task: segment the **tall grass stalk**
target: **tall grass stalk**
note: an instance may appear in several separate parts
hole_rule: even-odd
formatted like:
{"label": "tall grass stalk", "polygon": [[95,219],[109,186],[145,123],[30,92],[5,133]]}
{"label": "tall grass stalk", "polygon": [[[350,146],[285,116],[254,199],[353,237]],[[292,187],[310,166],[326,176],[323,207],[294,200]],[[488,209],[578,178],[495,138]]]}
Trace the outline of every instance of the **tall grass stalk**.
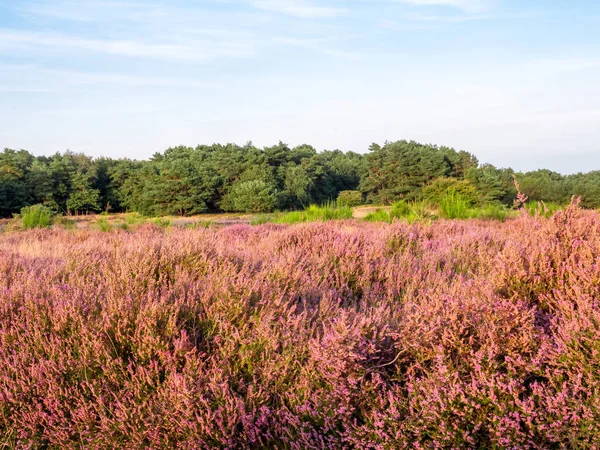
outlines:
{"label": "tall grass stalk", "polygon": [[31,206],[22,208],[19,216],[25,229],[42,228],[48,228],[52,223],[52,211],[44,205],[38,204]]}
{"label": "tall grass stalk", "polygon": [[293,211],[282,215],[274,219],[274,223],[282,223],[291,224],[305,222],[323,221],[347,219],[352,218],[353,212],[352,208],[345,206],[337,206],[335,202],[331,202],[323,206],[312,205],[303,211]]}
{"label": "tall grass stalk", "polygon": [[449,191],[441,198],[439,205],[442,216],[447,219],[464,219],[469,218],[469,204],[460,194],[454,191]]}

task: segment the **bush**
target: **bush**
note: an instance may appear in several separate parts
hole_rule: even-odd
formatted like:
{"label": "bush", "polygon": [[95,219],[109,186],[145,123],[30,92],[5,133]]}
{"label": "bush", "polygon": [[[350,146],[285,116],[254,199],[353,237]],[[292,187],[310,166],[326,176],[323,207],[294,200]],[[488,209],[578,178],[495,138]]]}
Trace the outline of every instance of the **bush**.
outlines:
{"label": "bush", "polygon": [[274,210],[278,203],[278,194],[274,185],[262,180],[249,180],[234,184],[231,189],[225,196],[221,206],[225,211],[255,213],[266,212],[270,212]]}
{"label": "bush", "polygon": [[439,203],[440,210],[444,218],[451,219],[464,219],[469,218],[469,202],[459,193],[455,191],[450,191],[443,196]]}
{"label": "bush", "polygon": [[430,202],[438,204],[444,200],[448,193],[454,192],[460,195],[462,199],[468,206],[472,206],[480,201],[480,196],[472,183],[468,180],[460,180],[453,178],[438,178],[428,185],[424,187],[422,191],[423,199]]}
{"label": "bush", "polygon": [[144,222],[145,219],[142,216],[142,215],[137,212],[132,212],[134,213],[128,213],[125,218],[127,224],[129,225],[133,225]]}
{"label": "bush", "polygon": [[52,223],[52,218],[53,212],[47,207],[38,203],[37,205],[21,208],[20,218],[25,229],[42,228],[48,228]]}
{"label": "bush", "polygon": [[100,231],[104,232],[108,232],[113,229],[112,228],[111,224],[104,218],[100,218],[96,223],[96,225]]}
{"label": "bush", "polygon": [[109,236],[83,231],[0,235],[0,322],[1,448],[104,448],[419,449],[595,449],[600,437],[600,308],[598,304],[600,237],[597,214],[571,207],[548,220],[521,219],[486,227],[480,223],[439,221],[429,226],[398,224],[377,227],[366,223],[315,223],[295,227],[238,225],[193,233],[180,228],[162,234],[151,226]]}
{"label": "bush", "polygon": [[360,206],[363,202],[362,194],[360,191],[350,190],[340,191],[337,200],[338,205],[342,206],[353,207]]}
{"label": "bush", "polygon": [[371,222],[382,222],[391,223],[392,219],[390,214],[391,213],[384,209],[378,209],[373,212],[370,213],[365,216],[364,220]]}
{"label": "bush", "polygon": [[408,218],[412,214],[412,210],[409,204],[406,201],[402,200],[393,204],[390,213],[391,218]]}
{"label": "bush", "polygon": [[408,222],[420,221],[427,222],[438,219],[439,217],[439,209],[434,205],[424,200],[411,203],[411,207],[412,215]]}
{"label": "bush", "polygon": [[157,218],[154,220],[154,224],[162,228],[169,228],[172,226],[172,222],[170,219],[166,218]]}

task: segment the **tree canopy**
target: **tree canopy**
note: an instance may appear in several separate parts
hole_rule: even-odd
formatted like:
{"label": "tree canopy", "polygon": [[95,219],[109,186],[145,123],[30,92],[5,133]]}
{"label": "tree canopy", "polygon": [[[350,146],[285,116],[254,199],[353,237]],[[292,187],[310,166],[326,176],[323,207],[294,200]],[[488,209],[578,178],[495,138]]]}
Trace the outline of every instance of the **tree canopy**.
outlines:
{"label": "tree canopy", "polygon": [[59,213],[78,214],[101,211],[119,212],[136,211],[146,215],[189,215],[210,211],[258,212],[295,209],[336,199],[341,191],[358,191],[357,198],[376,204],[390,204],[399,200],[410,200],[439,195],[440,190],[451,188],[466,192],[476,202],[513,204],[516,194],[512,176],[518,177],[522,192],[532,201],[566,203],[572,195],[581,196],[584,207],[600,207],[600,171],[567,175],[545,170],[517,173],[512,170],[479,163],[474,154],[445,147],[402,140],[371,145],[366,155],[336,150],[318,152],[314,147],[305,144],[292,148],[282,142],[270,147],[259,148],[250,143],[244,145],[226,144],[200,145],[194,148],[182,146],[170,148],[144,161],[126,159],[96,158],[69,151],[48,156],[35,156],[25,150],[4,149],[0,154],[0,217],[9,217],[26,206],[41,204]]}

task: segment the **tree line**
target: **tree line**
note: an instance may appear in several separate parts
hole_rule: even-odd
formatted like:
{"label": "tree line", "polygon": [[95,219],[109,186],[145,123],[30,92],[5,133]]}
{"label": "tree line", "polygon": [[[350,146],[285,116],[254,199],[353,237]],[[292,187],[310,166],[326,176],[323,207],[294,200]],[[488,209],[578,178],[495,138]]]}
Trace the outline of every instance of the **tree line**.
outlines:
{"label": "tree line", "polygon": [[442,190],[452,189],[462,192],[474,203],[482,204],[493,203],[512,204],[517,194],[512,177],[517,176],[521,190],[532,201],[567,203],[572,195],[581,196],[584,207],[600,207],[600,171],[567,175],[546,170],[518,173],[509,168],[497,168],[489,164],[480,164],[473,154],[451,148],[402,140],[381,145],[373,144],[365,155],[337,150],[317,152],[310,144],[291,148],[282,142],[274,146],[259,148],[250,143],[242,146],[234,144],[170,148],[143,161],[102,157],[96,158],[69,151],[48,156],[35,156],[25,150],[4,149],[0,154],[0,217],[9,217],[29,205],[42,204],[61,214],[82,214],[101,211],[114,212],[135,211],[147,216],[188,215],[211,211],[260,212],[298,209],[336,199],[341,191],[359,191],[364,203],[389,204],[401,199],[417,200],[437,195]]}

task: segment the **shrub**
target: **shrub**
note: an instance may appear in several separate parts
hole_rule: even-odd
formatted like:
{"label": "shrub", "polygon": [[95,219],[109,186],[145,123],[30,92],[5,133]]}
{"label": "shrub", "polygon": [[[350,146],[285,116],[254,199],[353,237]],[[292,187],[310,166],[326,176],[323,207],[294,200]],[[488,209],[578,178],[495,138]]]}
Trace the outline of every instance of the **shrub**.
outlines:
{"label": "shrub", "polygon": [[393,218],[406,218],[412,216],[412,210],[410,205],[404,200],[399,201],[394,203],[391,208],[390,215]]}
{"label": "shrub", "polygon": [[169,228],[172,226],[172,222],[171,219],[167,218],[157,218],[152,222],[157,226],[163,228]]}
{"label": "shrub", "polygon": [[52,218],[53,212],[48,207],[38,204],[31,206],[22,208],[19,216],[25,229],[42,228],[49,227],[52,223]]}
{"label": "shrub", "polygon": [[278,194],[274,184],[261,180],[250,180],[235,183],[224,197],[221,207],[226,211],[256,213],[273,211],[278,203]]}
{"label": "shrub", "polygon": [[126,214],[125,218],[127,226],[128,225],[136,225],[144,223],[145,221],[144,217],[140,214],[136,212],[132,212],[134,213],[130,213]]}
{"label": "shrub", "polygon": [[340,191],[337,200],[338,205],[342,206],[353,207],[360,206],[363,202],[362,194],[360,191],[350,190]]}
{"label": "shrub", "polygon": [[476,189],[469,180],[460,180],[453,178],[438,178],[422,189],[423,199],[436,204],[440,204],[446,197],[448,193],[454,192],[460,195],[463,201],[469,206],[479,203],[480,197]]}
{"label": "shrub", "polygon": [[107,237],[98,232],[53,230],[0,235],[0,448],[55,448],[380,449],[596,449],[600,440],[600,323],[599,286],[600,222],[596,213],[570,207],[547,220],[534,220],[528,214],[500,225],[469,221],[438,221],[427,227],[395,221],[390,227],[354,222],[252,227],[243,225],[191,232],[179,228],[164,234],[152,226]]}
{"label": "shrub", "polygon": [[96,221],[96,225],[99,230],[103,232],[108,232],[112,229],[112,225],[105,219],[107,218],[102,217]]}
{"label": "shrub", "polygon": [[411,203],[411,207],[412,215],[409,221],[412,223],[416,221],[429,222],[435,220],[439,218],[439,208],[438,208],[427,201],[422,200]]}
{"label": "shrub", "polygon": [[376,209],[376,210],[368,214],[364,217],[364,220],[371,222],[382,222],[391,223],[392,219],[392,218],[389,211],[385,209]]}
{"label": "shrub", "polygon": [[459,193],[455,191],[449,191],[441,199],[439,203],[440,210],[443,217],[449,219],[464,219],[469,218],[469,202]]}

